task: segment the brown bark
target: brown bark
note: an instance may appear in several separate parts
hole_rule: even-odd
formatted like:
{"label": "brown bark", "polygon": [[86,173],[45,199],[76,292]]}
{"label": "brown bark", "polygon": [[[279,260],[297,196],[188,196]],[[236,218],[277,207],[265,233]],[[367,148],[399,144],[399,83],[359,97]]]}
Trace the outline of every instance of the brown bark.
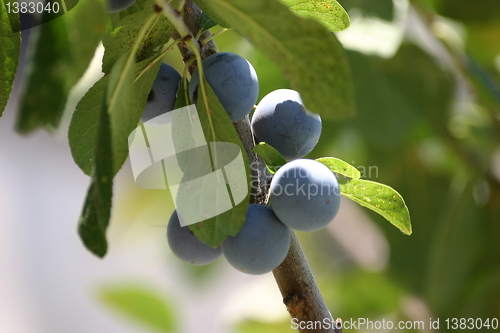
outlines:
{"label": "brown bark", "polygon": [[[295,234],[292,231],[291,240],[291,244],[289,252],[283,263],[273,271],[273,274],[283,297],[283,301],[292,317],[303,323],[312,322],[323,322],[322,328],[318,329],[309,329],[299,330],[299,332],[308,333],[328,333],[332,332],[341,333],[342,331],[341,327],[335,328],[332,316],[320,292],[313,276],[301,247]],[[341,324],[338,318],[337,323]]]}

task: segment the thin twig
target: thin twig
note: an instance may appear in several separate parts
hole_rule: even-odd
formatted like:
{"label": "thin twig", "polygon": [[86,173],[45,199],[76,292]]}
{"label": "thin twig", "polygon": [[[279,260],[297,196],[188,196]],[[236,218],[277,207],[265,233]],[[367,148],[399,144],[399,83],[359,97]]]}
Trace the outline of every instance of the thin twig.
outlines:
{"label": "thin twig", "polygon": [[150,69],[155,63],[159,61],[170,51],[179,43],[179,41],[175,41],[170,45],[163,51],[144,68],[137,76],[134,81],[134,83],[138,81],[140,77]]}
{"label": "thin twig", "polygon": [[201,41],[200,44],[203,45],[207,44],[210,41],[224,33],[224,32],[232,30],[233,29],[223,28],[221,29],[206,39]]}

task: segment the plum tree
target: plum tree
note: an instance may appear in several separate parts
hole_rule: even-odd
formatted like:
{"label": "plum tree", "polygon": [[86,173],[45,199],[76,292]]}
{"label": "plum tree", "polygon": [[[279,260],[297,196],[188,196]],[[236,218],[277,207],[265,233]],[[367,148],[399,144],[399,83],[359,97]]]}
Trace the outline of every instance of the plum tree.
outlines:
{"label": "plum tree", "polygon": [[[251,111],[257,100],[259,89],[259,85],[257,75],[252,65],[244,58],[236,54],[227,52],[220,52],[207,57],[202,63],[205,77],[217,96],[220,102],[233,122],[240,120]],[[193,73],[189,88],[190,99],[194,103],[198,100],[199,75],[198,68]]]}
{"label": "plum tree", "polygon": [[321,163],[313,160],[303,159],[299,159],[286,164],[278,170],[271,181],[270,190],[271,207],[276,215],[282,223],[293,229],[304,231],[311,231],[318,230],[326,226],[336,215],[340,205],[340,190],[336,177],[330,169]]}
{"label": "plum tree", "polygon": [[271,271],[280,265],[286,257],[290,246],[290,229],[280,222],[273,212],[271,208],[263,205],[251,204],[248,209],[244,226],[238,234],[234,237],[228,237],[221,246],[224,255],[230,264],[235,268],[242,272],[250,274],[263,274]]}
{"label": "plum tree", "polygon": [[213,248],[199,240],[189,229],[187,226],[182,227],[176,210],[175,209],[169,220],[167,228],[167,237],[169,246],[173,253],[180,259],[194,265],[205,265],[210,263],[217,259],[222,254],[221,247]]}
{"label": "plum tree", "polygon": [[107,10],[109,13],[113,13],[121,11],[127,8],[133,4],[136,0],[109,0],[108,2],[108,6]]}
{"label": "plum tree", "polygon": [[178,72],[172,67],[167,64],[162,63],[149,95],[147,101],[143,114],[140,121],[144,122],[148,121],[158,116],[174,109],[179,83],[182,78]]}
{"label": "plum tree", "polygon": [[254,113],[251,124],[256,139],[261,142],[265,142],[272,146],[282,154],[287,160],[291,160],[304,157],[314,148],[320,137],[322,125],[320,116],[312,113],[306,110],[298,92],[290,89],[280,89],[267,94],[259,103]]}

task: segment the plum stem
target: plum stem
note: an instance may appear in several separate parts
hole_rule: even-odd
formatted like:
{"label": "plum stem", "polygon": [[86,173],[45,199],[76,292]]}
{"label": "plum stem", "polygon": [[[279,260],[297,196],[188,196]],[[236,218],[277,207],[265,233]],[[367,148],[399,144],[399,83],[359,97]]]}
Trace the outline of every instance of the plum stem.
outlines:
{"label": "plum stem", "polygon": [[213,34],[209,37],[201,41],[200,44],[203,45],[207,44],[210,41],[224,33],[224,32],[232,30],[233,29],[224,28],[220,29],[220,30]]}
{"label": "plum stem", "polygon": [[134,83],[138,81],[141,76],[145,73],[157,62],[163,59],[163,57],[177,45],[180,41],[173,41],[172,43],[168,45],[166,49],[163,51],[144,68],[137,76],[134,81]]}

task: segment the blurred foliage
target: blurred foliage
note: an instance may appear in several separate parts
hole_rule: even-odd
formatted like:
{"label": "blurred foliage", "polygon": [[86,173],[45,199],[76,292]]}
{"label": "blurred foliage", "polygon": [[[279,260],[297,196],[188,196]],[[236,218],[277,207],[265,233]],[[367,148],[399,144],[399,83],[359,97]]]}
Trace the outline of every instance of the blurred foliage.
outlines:
{"label": "blurred foliage", "polygon": [[375,1],[359,0],[339,0],[339,3],[345,8],[348,13],[353,9],[357,9],[363,12],[367,16],[375,16],[388,21],[392,20],[394,16],[393,9],[394,9],[394,5],[392,0],[379,0]]}
{"label": "blurred foliage", "polygon": [[18,132],[25,134],[29,133],[41,127],[51,130],[58,127],[63,116],[66,101],[71,90],[84,74],[95,52],[105,27],[105,21],[104,4],[102,0],[87,0],[63,16],[54,12],[43,12],[41,20],[45,23],[36,28],[33,39],[37,40],[29,53],[31,58],[24,79],[24,86],[22,92],[16,126]]}
{"label": "blurred foliage", "polygon": [[[466,51],[480,62],[484,66],[489,70],[493,70],[493,59],[500,54],[500,45],[499,41],[500,31],[500,2],[496,0],[481,0],[472,2],[465,0],[413,0],[416,6],[420,6],[426,8],[428,15],[438,14],[453,20],[465,26],[467,34],[466,39]],[[500,78],[498,71],[491,71],[490,74]]]}
{"label": "blurred foliage", "polygon": [[482,24],[493,21],[499,21],[500,6],[500,2],[496,0],[481,0],[474,2],[466,0],[441,0],[439,1],[434,1],[434,5],[436,8],[438,13],[444,16],[461,21],[465,23],[469,23],[478,22]]}
{"label": "blurred foliage", "polygon": [[12,85],[15,77],[20,55],[21,36],[19,32],[19,13],[10,13],[5,6],[11,3],[7,2],[0,3],[0,42],[1,40],[0,49],[0,117],[1,117],[8,101],[12,89]]}
{"label": "blurred foliage", "polygon": [[335,317],[346,318],[374,318],[386,315],[393,312],[400,307],[403,290],[386,275],[381,273],[368,272],[360,269],[351,269],[338,282],[334,289],[328,288],[324,279],[322,284],[326,289],[325,298],[329,304],[334,303],[341,303],[341,308],[334,315]]}
{"label": "blurred foliage", "polygon": [[269,323],[270,322],[262,322],[254,320],[247,320],[238,325],[234,333],[252,333],[256,332],[263,333],[291,332],[298,332],[290,328],[290,321]]}
{"label": "blurred foliage", "polygon": [[349,52],[350,59],[355,81],[355,88],[358,95],[357,99],[358,115],[345,123],[344,126],[351,126],[360,132],[372,147],[377,150],[377,154],[392,155],[394,151],[402,148],[412,140],[411,134],[419,135],[418,125],[424,123],[426,117],[438,118],[443,116],[443,112],[450,102],[450,96],[453,84],[449,75],[440,70],[439,66],[414,45],[404,44],[394,57],[388,60],[373,56],[366,56],[356,52]]}
{"label": "blurred foliage", "polygon": [[177,332],[177,321],[172,305],[166,302],[164,298],[158,296],[158,291],[149,287],[147,288],[132,284],[128,285],[102,287],[99,292],[99,299],[105,304],[128,319],[139,323],[155,332],[168,333]]}

